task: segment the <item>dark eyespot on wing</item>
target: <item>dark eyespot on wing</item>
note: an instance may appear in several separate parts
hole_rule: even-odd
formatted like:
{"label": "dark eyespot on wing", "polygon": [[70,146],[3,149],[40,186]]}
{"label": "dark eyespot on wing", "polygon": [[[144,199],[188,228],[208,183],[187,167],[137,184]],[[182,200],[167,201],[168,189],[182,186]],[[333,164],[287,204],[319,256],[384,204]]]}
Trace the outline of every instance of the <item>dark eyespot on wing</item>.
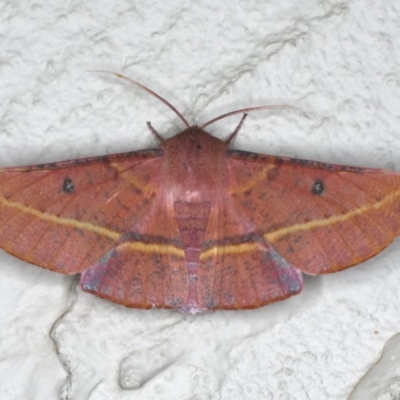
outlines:
{"label": "dark eyespot on wing", "polygon": [[74,183],[72,179],[68,177],[67,176],[64,180],[63,184],[62,189],[64,193],[70,193],[74,192],[75,188],[75,187]]}
{"label": "dark eyespot on wing", "polygon": [[316,179],[313,184],[311,192],[316,195],[321,195],[324,191],[324,187],[323,183],[321,179]]}

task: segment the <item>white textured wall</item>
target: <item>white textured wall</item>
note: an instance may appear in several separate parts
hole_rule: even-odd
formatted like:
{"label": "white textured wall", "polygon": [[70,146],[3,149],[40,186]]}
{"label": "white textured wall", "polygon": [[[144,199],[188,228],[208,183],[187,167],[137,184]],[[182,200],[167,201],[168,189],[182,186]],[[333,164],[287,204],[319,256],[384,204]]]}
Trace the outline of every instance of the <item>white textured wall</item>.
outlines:
{"label": "white textured wall", "polygon": [[[300,112],[262,112],[250,115],[234,146],[240,149],[361,166],[390,168],[400,171],[400,3],[396,1],[350,0],[267,1],[245,0],[148,1],[0,1],[0,166],[7,166],[50,161],[151,147],[156,143],[144,124],[148,120],[167,137],[184,128],[176,116],[154,99],[112,76],[86,72],[90,69],[107,69],[124,73],[156,90],[180,109],[189,120],[201,123],[223,112],[252,105],[288,103],[310,111],[307,115]],[[77,277],[66,277],[27,264],[1,251],[0,256],[0,399],[280,399],[346,399],[356,386],[353,399],[387,399],[398,395],[395,385],[397,368],[371,367],[378,361],[387,340],[400,330],[400,241],[396,241],[387,250],[362,265],[327,277],[306,277],[303,293],[289,300],[253,311],[208,313],[194,316],[171,311],[126,309],[81,292]],[[238,122],[233,117],[210,127],[210,132],[224,138]],[[399,346],[391,345],[386,350],[391,358]],[[376,370],[388,379],[373,379]]]}

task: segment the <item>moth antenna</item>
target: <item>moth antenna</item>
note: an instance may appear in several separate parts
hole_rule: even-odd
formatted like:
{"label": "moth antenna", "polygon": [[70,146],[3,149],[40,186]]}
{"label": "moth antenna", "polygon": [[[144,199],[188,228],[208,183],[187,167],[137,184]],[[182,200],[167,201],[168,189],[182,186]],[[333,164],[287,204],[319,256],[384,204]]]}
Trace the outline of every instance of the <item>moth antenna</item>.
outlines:
{"label": "moth antenna", "polygon": [[223,114],[207,122],[200,127],[204,128],[218,121],[231,116],[238,114],[251,112],[270,109],[300,109],[300,108],[288,105],[270,105],[266,106],[260,106],[241,109],[229,112],[225,114]]}
{"label": "moth antenna", "polygon": [[187,121],[179,111],[170,103],[162,97],[150,89],[136,81],[121,74],[112,71],[104,70],[90,70],[90,72],[95,72],[106,73],[114,75],[119,78],[127,81],[135,85],[145,91],[159,100],[171,109],[183,122],[188,128],[190,127],[189,123]]}

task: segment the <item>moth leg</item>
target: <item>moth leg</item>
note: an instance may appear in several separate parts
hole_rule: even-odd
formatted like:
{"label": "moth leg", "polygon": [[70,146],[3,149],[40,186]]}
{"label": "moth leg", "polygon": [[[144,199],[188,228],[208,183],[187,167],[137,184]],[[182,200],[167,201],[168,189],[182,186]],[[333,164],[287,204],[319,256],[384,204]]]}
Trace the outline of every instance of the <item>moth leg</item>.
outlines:
{"label": "moth leg", "polygon": [[164,142],[165,141],[153,127],[149,121],[146,122],[148,123],[146,123],[148,127],[151,132],[160,142]]}
{"label": "moth leg", "polygon": [[240,130],[248,114],[244,113],[243,116],[240,121],[238,125],[233,132],[228,138],[225,142],[225,143],[230,144],[232,141],[236,136]]}

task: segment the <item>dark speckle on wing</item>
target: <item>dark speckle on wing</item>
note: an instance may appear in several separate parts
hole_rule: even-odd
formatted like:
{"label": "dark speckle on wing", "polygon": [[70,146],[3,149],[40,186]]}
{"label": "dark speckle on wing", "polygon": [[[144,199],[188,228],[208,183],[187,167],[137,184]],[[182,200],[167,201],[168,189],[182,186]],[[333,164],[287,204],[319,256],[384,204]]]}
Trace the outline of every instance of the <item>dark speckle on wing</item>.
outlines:
{"label": "dark speckle on wing", "polygon": [[63,184],[62,189],[64,193],[70,193],[74,192],[75,188],[74,182],[73,181],[70,177],[66,177],[64,180]]}

